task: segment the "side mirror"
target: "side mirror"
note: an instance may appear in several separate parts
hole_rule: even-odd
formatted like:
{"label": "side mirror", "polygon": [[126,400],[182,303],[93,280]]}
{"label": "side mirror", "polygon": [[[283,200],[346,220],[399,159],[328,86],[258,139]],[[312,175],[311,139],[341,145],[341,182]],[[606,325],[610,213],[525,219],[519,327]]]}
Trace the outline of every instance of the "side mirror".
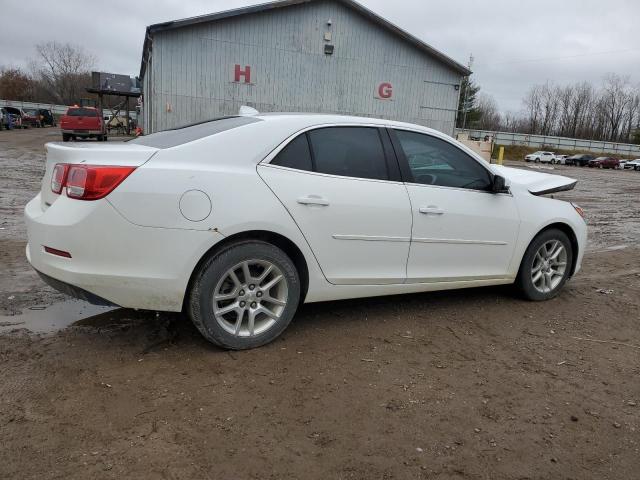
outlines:
{"label": "side mirror", "polygon": [[509,193],[509,185],[507,180],[503,177],[499,175],[495,175],[493,178],[492,187],[492,193]]}

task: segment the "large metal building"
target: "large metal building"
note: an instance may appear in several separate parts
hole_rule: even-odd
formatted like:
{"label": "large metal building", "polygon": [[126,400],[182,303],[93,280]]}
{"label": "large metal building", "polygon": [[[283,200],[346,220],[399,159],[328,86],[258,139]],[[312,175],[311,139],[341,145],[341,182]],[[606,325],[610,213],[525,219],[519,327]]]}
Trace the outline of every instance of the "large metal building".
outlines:
{"label": "large metal building", "polygon": [[467,68],[352,0],[285,0],[148,26],[143,49],[140,75],[143,88],[143,123],[145,132],[149,133],[217,117],[236,114],[241,105],[249,105],[261,111],[320,112],[379,117],[422,124],[453,135],[462,78],[470,73]]}

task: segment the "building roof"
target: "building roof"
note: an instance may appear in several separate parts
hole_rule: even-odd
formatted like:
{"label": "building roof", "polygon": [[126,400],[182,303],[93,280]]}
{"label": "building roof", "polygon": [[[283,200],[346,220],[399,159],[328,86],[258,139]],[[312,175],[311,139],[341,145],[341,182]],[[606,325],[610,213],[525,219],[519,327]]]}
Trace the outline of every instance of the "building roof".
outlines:
{"label": "building roof", "polygon": [[[151,45],[152,33],[171,30],[248,14],[263,12],[295,5],[309,3],[318,0],[279,0],[271,2],[214,13],[150,25],[146,29],[140,72],[141,79],[144,75]],[[354,10],[388,31],[402,38],[424,52],[438,59],[462,75],[466,76],[472,74],[469,69],[438,50],[409,33],[353,0],[334,0]]]}

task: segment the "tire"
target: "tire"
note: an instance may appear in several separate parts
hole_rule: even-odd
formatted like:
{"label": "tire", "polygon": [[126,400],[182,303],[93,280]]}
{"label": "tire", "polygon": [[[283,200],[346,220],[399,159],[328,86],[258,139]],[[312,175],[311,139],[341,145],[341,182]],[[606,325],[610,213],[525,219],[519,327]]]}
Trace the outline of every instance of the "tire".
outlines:
{"label": "tire", "polygon": [[63,142],[68,142],[70,140],[71,136],[70,134],[63,133],[62,136]]}
{"label": "tire", "polygon": [[598,168],[603,169],[603,165],[601,163],[600,165],[599,163]]}
{"label": "tire", "polygon": [[[188,314],[195,326],[207,340],[220,347],[233,350],[251,349],[267,344],[279,336],[291,322],[299,304],[301,287],[299,275],[294,263],[282,250],[269,243],[258,241],[246,241],[231,246],[205,260],[196,273],[188,298],[187,307]],[[250,278],[248,282],[245,276],[243,264],[250,265]],[[267,271],[267,265],[271,265],[270,271],[262,282],[258,277]],[[250,321],[253,311],[255,331],[251,332]],[[214,300],[214,294],[230,298]],[[282,278],[270,288],[269,283],[275,281],[278,277]],[[228,272],[234,272],[235,281],[231,281],[232,277]],[[264,314],[265,308],[271,315]],[[260,286],[268,288],[261,291]]]}
{"label": "tire", "polygon": [[550,160],[551,165],[555,165],[556,161],[552,159],[551,162]]}
{"label": "tire", "polygon": [[[556,296],[560,291],[569,277],[573,260],[573,248],[567,235],[559,229],[549,229],[538,234],[532,241],[524,254],[515,284],[521,295],[527,300],[536,301],[548,300]],[[540,270],[544,270],[546,264],[541,261],[537,254],[542,248],[546,248],[550,245],[561,245],[564,249],[557,258],[560,263],[564,262],[564,268],[560,274],[561,266],[556,266],[557,275],[552,275],[550,279],[543,272],[541,279],[534,282],[534,278]],[[542,264],[542,269],[533,270]],[[550,250],[552,255],[555,251],[555,247]],[[549,288],[544,282],[549,281]],[[553,269],[553,263],[549,266]]]}
{"label": "tire", "polygon": [[535,160],[535,163],[539,163],[540,161],[539,157],[538,159],[537,157]]}

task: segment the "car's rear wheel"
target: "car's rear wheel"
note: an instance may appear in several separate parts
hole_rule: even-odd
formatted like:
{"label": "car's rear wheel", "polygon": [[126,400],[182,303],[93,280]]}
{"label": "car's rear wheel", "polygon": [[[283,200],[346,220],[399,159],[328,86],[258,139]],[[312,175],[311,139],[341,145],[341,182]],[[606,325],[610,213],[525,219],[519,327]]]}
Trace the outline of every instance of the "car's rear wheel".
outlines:
{"label": "car's rear wheel", "polygon": [[550,229],[541,233],[532,241],[524,255],[516,281],[516,286],[526,299],[536,301],[547,300],[556,296],[569,277],[573,258],[573,251],[571,243],[567,235],[559,229]]}
{"label": "car's rear wheel", "polygon": [[64,133],[62,134],[63,142],[68,142],[70,140],[71,136],[72,135]]}
{"label": "car's rear wheel", "polygon": [[300,279],[294,263],[282,250],[268,243],[257,241],[248,241],[231,246],[206,260],[197,272],[188,300],[188,312],[194,324],[206,339],[221,347],[236,350],[255,348],[270,342],[279,336],[291,321],[298,306],[300,295]]}

